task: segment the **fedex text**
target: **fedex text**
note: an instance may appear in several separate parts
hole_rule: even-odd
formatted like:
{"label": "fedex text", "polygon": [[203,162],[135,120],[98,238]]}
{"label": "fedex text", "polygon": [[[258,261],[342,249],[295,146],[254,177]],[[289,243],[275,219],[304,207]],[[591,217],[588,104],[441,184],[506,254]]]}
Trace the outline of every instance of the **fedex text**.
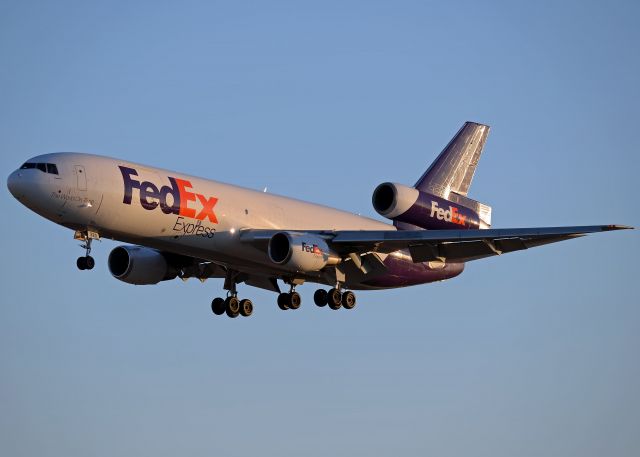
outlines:
{"label": "fedex text", "polygon": [[219,199],[215,197],[209,197],[191,191],[193,186],[190,181],[171,177],[167,177],[171,185],[159,187],[148,181],[138,181],[134,177],[139,175],[135,169],[123,166],[119,166],[123,178],[124,188],[123,204],[131,205],[133,192],[134,189],[138,190],[140,205],[147,210],[153,210],[160,206],[161,211],[166,214],[173,214],[201,221],[207,220],[212,223],[217,224],[218,220],[214,211],[214,207]]}
{"label": "fedex text", "polygon": [[439,207],[437,202],[432,200],[431,205],[431,210],[430,217],[436,217],[438,220],[442,220],[446,222],[450,222],[458,225],[465,226],[466,216],[459,213],[459,209],[450,205],[448,210]]}
{"label": "fedex text", "polygon": [[305,252],[311,253],[315,255],[320,256],[323,254],[322,251],[318,245],[316,244],[311,245],[305,242],[301,242],[301,250]]}

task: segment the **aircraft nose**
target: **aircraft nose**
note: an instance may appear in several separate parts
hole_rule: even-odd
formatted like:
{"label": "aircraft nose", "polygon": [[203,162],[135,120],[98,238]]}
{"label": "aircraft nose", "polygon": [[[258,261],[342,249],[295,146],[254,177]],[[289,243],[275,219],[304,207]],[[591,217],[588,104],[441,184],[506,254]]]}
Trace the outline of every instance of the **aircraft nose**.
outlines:
{"label": "aircraft nose", "polygon": [[15,198],[19,200],[24,197],[27,186],[26,180],[23,174],[19,169],[10,174],[7,180],[7,186],[10,192]]}

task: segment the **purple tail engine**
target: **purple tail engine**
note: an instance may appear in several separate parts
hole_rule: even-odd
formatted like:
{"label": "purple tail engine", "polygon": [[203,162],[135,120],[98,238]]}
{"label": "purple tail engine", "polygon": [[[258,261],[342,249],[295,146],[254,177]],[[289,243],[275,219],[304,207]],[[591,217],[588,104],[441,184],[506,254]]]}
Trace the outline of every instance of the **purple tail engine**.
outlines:
{"label": "purple tail engine", "polygon": [[489,132],[488,126],[467,121],[413,187],[388,182],[381,184],[375,189],[372,199],[373,206],[379,214],[392,220],[399,229],[466,229],[489,228],[491,224],[491,207],[467,197],[473,176]]}

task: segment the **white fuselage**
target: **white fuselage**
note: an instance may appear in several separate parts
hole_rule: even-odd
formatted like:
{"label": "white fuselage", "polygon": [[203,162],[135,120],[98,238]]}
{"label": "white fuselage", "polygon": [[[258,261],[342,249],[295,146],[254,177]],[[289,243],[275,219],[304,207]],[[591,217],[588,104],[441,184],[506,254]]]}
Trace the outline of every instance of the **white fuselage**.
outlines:
{"label": "white fuselage", "polygon": [[[48,174],[36,169],[16,170],[9,179],[14,195],[33,210],[56,223],[75,230],[92,230],[104,237],[225,264],[240,269],[252,269],[264,264],[265,253],[249,243],[243,243],[239,237],[246,229],[263,229],[305,231],[360,230],[370,229],[395,230],[393,225],[324,206],[232,185],[107,157],[80,153],[55,153],[34,157],[31,162],[54,163],[57,167],[58,175]],[[130,200],[127,202],[127,182]],[[180,194],[178,206],[175,197]]]}

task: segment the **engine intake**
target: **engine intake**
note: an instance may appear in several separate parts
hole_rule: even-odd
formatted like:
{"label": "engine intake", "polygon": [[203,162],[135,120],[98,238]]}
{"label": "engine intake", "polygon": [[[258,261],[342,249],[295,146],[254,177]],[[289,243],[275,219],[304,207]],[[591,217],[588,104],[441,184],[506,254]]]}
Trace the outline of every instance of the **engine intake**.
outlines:
{"label": "engine intake", "polygon": [[153,249],[137,246],[118,246],[111,251],[108,260],[108,268],[112,275],[117,279],[130,284],[141,285],[147,285],[156,284],[160,281],[174,279],[177,275],[177,270],[170,265],[162,254],[158,251]]}
{"label": "engine intake", "polygon": [[417,189],[408,187],[403,185],[389,182],[386,182],[379,185],[374,191],[372,198],[372,202],[374,207],[378,213],[388,218],[393,219],[409,210],[417,200],[420,193]]}
{"label": "engine intake", "polygon": [[329,265],[334,265],[339,263],[340,259],[329,247],[326,241],[320,237],[310,234],[286,232],[278,232],[269,240],[268,251],[269,259],[274,263],[281,266],[290,271],[299,272],[307,272],[318,271]]}

